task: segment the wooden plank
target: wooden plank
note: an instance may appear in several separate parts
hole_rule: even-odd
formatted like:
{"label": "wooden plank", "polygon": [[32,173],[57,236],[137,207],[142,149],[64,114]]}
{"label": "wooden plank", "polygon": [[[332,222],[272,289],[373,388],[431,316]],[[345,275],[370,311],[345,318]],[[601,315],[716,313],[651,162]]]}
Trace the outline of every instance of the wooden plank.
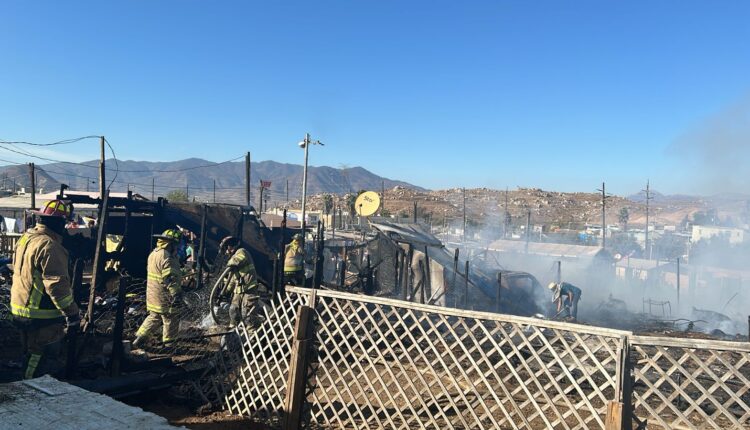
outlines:
{"label": "wooden plank", "polygon": [[292,347],[292,352],[286,386],[287,388],[284,411],[283,424],[284,430],[298,430],[301,426],[301,415],[302,409],[305,399],[305,390],[307,366],[307,352],[312,341],[311,336],[313,321],[314,309],[308,306],[300,305],[297,309],[297,320],[294,333],[294,341]]}
{"label": "wooden plank", "polygon": [[746,342],[738,342],[711,340],[678,338],[630,335],[630,340],[632,344],[637,344],[645,346],[659,346],[683,348],[696,349],[706,349],[741,352],[750,352],[750,344]]}
{"label": "wooden plank", "polygon": [[623,413],[623,402],[611,401],[607,405],[607,411],[605,425],[605,430],[623,430]]}

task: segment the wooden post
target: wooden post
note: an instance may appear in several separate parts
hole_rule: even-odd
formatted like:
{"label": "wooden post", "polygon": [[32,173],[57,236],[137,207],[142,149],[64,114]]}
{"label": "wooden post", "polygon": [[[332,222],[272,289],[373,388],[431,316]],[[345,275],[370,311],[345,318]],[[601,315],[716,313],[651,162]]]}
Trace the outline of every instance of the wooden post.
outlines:
{"label": "wooden post", "polygon": [[101,135],[100,140],[100,155],[99,178],[99,190],[100,192],[99,197],[103,202],[105,198],[106,182],[105,175],[106,177],[105,168],[105,137]]}
{"label": "wooden post", "polygon": [[409,264],[407,260],[407,252],[400,248],[401,268],[401,280],[400,278],[401,286],[401,299],[405,301],[407,300],[408,290],[408,280],[409,274],[408,270]]}
{"label": "wooden post", "polygon": [[197,288],[200,289],[203,285],[203,266],[205,259],[205,244],[207,229],[207,204],[202,205],[201,223],[201,227],[199,239],[198,252],[196,256],[196,271],[197,269],[196,277],[197,275],[196,284]]}
{"label": "wooden post", "polygon": [[424,303],[424,298],[427,294],[427,288],[429,287],[430,291],[429,293],[429,297],[432,297],[433,293],[432,294],[431,275],[431,266],[428,248],[426,245],[424,248],[425,257],[424,272],[424,279],[422,297],[423,298],[422,303]]}
{"label": "wooden post", "polygon": [[313,341],[314,315],[314,308],[300,304],[297,309],[298,318],[296,322],[288,375],[286,383],[287,391],[284,405],[283,430],[296,430],[301,428],[302,411],[305,400],[307,365],[307,357],[308,351]]}
{"label": "wooden post", "polygon": [[247,152],[245,159],[245,173],[246,179],[245,177],[246,187],[246,206],[251,206],[251,159],[250,152]]}
{"label": "wooden post", "polygon": [[676,273],[677,279],[676,283],[677,295],[677,305],[679,311],[680,301],[680,289],[681,285],[680,284],[680,259],[681,258],[677,257],[676,262]]}
{"label": "wooden post", "polygon": [[465,263],[465,273],[464,294],[464,309],[468,309],[469,297],[469,260],[467,259]]}
{"label": "wooden post", "polygon": [[126,278],[122,277],[119,280],[118,294],[115,321],[113,332],[113,342],[111,354],[111,363],[110,376],[119,376],[120,374],[123,351],[123,345],[122,340],[124,325],[124,315],[127,283]]}
{"label": "wooden post", "polygon": [[34,210],[36,209],[36,191],[35,168],[35,163],[29,163],[30,178],[31,196],[31,209]]}
{"label": "wooden post", "polygon": [[453,273],[451,285],[451,289],[454,295],[454,307],[458,307],[457,304],[457,284],[456,286],[458,269],[459,255],[459,248],[456,248],[454,252],[453,267]]}
{"label": "wooden post", "polygon": [[622,422],[623,420],[623,403],[616,401],[610,401],[607,405],[607,411],[605,423],[605,430],[623,430]]}
{"label": "wooden post", "polygon": [[91,281],[88,305],[85,322],[83,329],[85,331],[92,327],[93,313],[96,289],[97,285],[101,283],[103,269],[106,256],[105,240],[106,236],[105,230],[106,230],[108,214],[108,205],[109,191],[105,190],[101,204],[100,214],[97,227],[97,239]]}
{"label": "wooden post", "polygon": [[502,272],[498,271],[497,276],[497,283],[496,304],[496,312],[500,313],[501,307],[501,301],[502,279]]}

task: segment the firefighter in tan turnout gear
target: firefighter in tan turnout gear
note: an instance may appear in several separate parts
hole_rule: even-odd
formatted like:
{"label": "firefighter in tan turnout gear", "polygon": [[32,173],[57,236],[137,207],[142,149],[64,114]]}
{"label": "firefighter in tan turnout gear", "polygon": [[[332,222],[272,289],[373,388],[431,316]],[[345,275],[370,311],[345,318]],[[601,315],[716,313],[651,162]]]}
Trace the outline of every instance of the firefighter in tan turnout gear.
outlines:
{"label": "firefighter in tan turnout gear", "polygon": [[297,234],[293,235],[292,242],[285,247],[284,274],[284,280],[286,285],[304,286],[305,281],[304,262],[304,251],[302,243],[303,234]]}
{"label": "firefighter in tan turnout gear", "polygon": [[136,338],[133,344],[134,349],[141,348],[145,343],[158,329],[162,324],[162,342],[173,341],[177,337],[179,325],[178,305],[181,301],[182,292],[181,285],[181,271],[176,253],[178,244],[182,236],[179,230],[173,229],[167,229],[160,235],[154,235],[157,240],[156,248],[149,255],[147,265],[147,280],[146,303],[149,314],[136,333]]}
{"label": "firefighter in tan turnout gear", "polygon": [[24,378],[29,379],[47,372],[51,373],[63,367],[59,361],[62,340],[64,336],[63,321],[68,334],[79,329],[80,323],[79,311],[73,297],[69,275],[68,253],[62,244],[66,221],[71,215],[70,207],[61,200],[49,201],[40,211],[33,212],[39,217],[36,226],[28,231],[20,238],[16,247],[14,259],[14,271],[11,290],[11,311],[16,325],[21,329],[26,357]]}
{"label": "firefighter in tan turnout gear", "polygon": [[248,251],[241,247],[238,239],[232,236],[228,236],[221,241],[220,249],[225,249],[226,254],[231,256],[226,265],[233,270],[233,277],[229,288],[231,288],[233,293],[231,304],[229,310],[230,322],[233,326],[239,324],[242,314],[241,309],[243,296],[253,291],[258,286],[256,269],[252,257]]}

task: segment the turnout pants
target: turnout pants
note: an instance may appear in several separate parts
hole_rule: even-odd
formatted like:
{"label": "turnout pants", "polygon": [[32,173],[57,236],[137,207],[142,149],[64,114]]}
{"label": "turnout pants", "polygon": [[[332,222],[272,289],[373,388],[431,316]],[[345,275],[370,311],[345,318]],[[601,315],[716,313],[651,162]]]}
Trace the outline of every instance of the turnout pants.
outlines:
{"label": "turnout pants", "polygon": [[303,269],[298,271],[290,272],[284,272],[284,281],[286,285],[290,285],[303,287],[305,283],[305,278]]}
{"label": "turnout pants", "polygon": [[136,337],[150,338],[157,332],[160,326],[162,326],[162,342],[168,342],[177,338],[179,327],[179,317],[175,314],[161,314],[154,312],[149,312],[149,314],[144,321],[136,333]]}
{"label": "turnout pants", "polygon": [[62,369],[65,366],[61,359],[62,341],[64,337],[64,331],[62,323],[45,324],[40,327],[33,324],[19,324],[22,333],[25,356],[24,379],[29,379],[49,373],[54,373]]}

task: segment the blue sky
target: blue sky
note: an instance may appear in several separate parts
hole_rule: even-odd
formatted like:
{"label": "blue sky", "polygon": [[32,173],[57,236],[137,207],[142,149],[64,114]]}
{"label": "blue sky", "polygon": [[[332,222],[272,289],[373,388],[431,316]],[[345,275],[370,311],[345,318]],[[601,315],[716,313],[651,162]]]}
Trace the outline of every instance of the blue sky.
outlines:
{"label": "blue sky", "polygon": [[[695,180],[703,162],[699,147],[712,145],[713,128],[725,112],[747,111],[750,89],[750,3],[743,1],[566,1],[500,1],[216,2],[182,1],[76,2],[7,0],[0,3],[0,101],[0,139],[45,142],[91,134],[106,134],[121,159],[166,160],[196,157],[222,162],[250,150],[254,159],[301,163],[303,153],[295,144],[308,131],[327,145],[311,152],[311,165],[360,165],[376,173],[431,188],[531,186],[564,191],[593,191],[604,179],[613,193],[629,194],[642,188],[647,178],[663,193],[716,192],[724,169],[712,169],[719,177],[706,181]],[[49,153],[72,161],[98,157],[95,141]],[[28,161],[0,149],[0,158]],[[739,130],[741,146],[750,125]],[[686,144],[695,134],[705,141]],[[741,191],[747,181],[732,184]]]}

